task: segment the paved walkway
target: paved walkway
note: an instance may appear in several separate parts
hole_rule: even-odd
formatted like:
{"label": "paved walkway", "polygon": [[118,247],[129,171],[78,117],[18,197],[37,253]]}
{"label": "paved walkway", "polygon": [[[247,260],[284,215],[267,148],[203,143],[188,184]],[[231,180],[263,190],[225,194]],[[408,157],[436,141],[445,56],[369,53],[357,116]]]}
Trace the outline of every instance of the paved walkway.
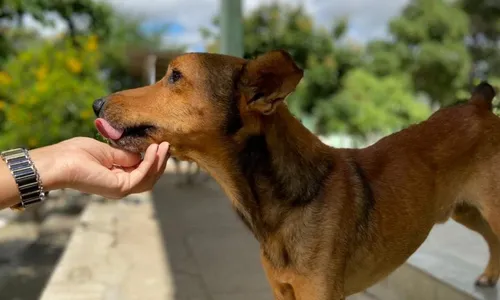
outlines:
{"label": "paved walkway", "polygon": [[86,197],[71,198],[75,201],[61,201],[56,197],[52,197],[44,208],[41,223],[34,222],[30,217],[30,211],[19,213],[6,209],[0,215],[0,300],[32,300],[37,299],[49,279],[60,256],[63,252],[66,244],[72,232],[74,225],[78,223],[79,213],[84,206]]}
{"label": "paved walkway", "polygon": [[[216,183],[211,180],[200,182],[190,188],[177,186],[178,179],[169,170],[161,179],[152,192],[130,197],[126,200],[139,200],[143,201],[94,201],[87,207],[55,272],[41,300],[250,300],[272,300],[271,293],[260,265],[258,244],[232,210],[229,202]],[[379,284],[369,289],[370,293],[384,300],[393,299],[500,299],[497,289],[478,289],[474,287],[474,279],[481,271],[487,259],[487,251],[484,241],[476,234],[453,222],[435,227],[429,238],[405,265]],[[358,295],[348,300],[373,299],[366,295]]]}
{"label": "paved walkway", "polygon": [[[229,202],[215,183],[210,180],[197,184],[195,188],[179,188],[175,183],[179,180],[167,172],[152,192],[140,195],[144,200],[141,205],[128,201],[92,202],[84,213],[66,250],[41,299],[46,300],[254,300],[273,300],[260,264],[258,244],[232,210]],[[372,298],[361,295],[348,300],[367,300]]]}
{"label": "paved walkway", "polygon": [[[160,224],[166,251],[176,292],[176,299],[246,300],[255,299],[263,300],[272,299],[271,293],[260,264],[259,255],[259,245],[231,208],[230,203],[216,183],[211,180],[197,184],[196,188],[180,188],[175,185],[175,178],[171,175],[166,175],[156,186],[153,192],[154,205]],[[364,297],[360,296],[356,299],[370,299]]]}

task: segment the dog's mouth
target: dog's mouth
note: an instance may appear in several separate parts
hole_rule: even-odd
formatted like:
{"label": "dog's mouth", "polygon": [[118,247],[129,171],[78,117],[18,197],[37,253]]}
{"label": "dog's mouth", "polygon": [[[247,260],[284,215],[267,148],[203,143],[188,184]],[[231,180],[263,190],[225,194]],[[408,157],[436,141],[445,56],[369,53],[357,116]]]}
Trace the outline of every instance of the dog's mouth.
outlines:
{"label": "dog's mouth", "polygon": [[116,142],[123,139],[128,138],[143,138],[149,136],[156,128],[155,126],[147,124],[143,124],[124,127],[119,127],[111,125],[108,121],[102,118],[95,119],[95,125],[100,134],[105,138],[112,141]]}

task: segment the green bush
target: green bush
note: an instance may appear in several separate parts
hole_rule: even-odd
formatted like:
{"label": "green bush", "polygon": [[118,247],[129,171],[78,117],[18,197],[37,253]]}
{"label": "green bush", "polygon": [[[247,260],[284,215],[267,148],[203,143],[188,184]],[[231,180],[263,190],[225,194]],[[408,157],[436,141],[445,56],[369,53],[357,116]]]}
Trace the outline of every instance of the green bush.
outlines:
{"label": "green bush", "polygon": [[402,75],[376,76],[366,69],[356,68],[346,75],[343,89],[329,100],[321,103],[316,112],[320,128],[325,132],[335,131],[348,133],[359,138],[364,139],[371,135],[384,135],[401,129],[411,124],[423,121],[431,114],[430,106],[426,103],[417,100],[413,94],[409,79]]}
{"label": "green bush", "polygon": [[5,99],[0,99],[0,149],[20,146],[37,147],[48,145],[75,136],[94,136],[92,101],[107,94],[108,83],[102,78],[100,70],[100,58],[97,37],[91,36],[79,38],[77,44],[65,39],[44,42],[40,46],[25,50],[8,60],[0,74],[0,94],[4,95]]}

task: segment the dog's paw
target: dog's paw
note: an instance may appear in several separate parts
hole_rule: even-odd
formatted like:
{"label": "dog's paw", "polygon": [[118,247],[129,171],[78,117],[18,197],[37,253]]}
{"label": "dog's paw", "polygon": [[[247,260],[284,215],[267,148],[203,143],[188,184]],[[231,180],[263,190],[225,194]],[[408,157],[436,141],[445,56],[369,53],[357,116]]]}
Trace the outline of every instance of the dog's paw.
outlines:
{"label": "dog's paw", "polygon": [[492,276],[487,274],[483,274],[476,280],[475,285],[479,287],[492,287],[496,286],[498,280],[498,276]]}

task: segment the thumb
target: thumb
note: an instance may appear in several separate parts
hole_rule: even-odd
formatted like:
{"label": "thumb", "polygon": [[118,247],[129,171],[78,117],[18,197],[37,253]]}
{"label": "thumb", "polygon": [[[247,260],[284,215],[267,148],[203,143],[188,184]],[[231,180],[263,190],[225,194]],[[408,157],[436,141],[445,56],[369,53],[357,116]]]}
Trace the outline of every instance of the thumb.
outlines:
{"label": "thumb", "polygon": [[118,165],[124,167],[132,167],[137,165],[141,162],[141,158],[140,154],[130,152],[119,149],[109,146],[112,158],[112,162],[114,165]]}

